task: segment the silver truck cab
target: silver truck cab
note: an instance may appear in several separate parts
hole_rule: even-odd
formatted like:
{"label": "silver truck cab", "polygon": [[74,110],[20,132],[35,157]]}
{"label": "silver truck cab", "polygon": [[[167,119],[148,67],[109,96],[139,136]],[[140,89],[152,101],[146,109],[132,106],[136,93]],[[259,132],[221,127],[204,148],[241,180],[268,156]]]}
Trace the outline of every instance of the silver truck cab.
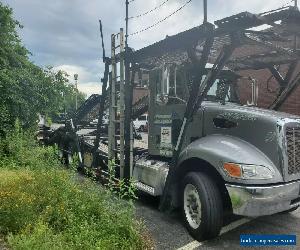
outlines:
{"label": "silver truck cab", "polygon": [[[213,213],[222,215],[224,210],[229,208],[234,214],[254,217],[272,214],[297,208],[300,203],[300,117],[288,114],[240,104],[236,86],[239,76],[225,68],[209,90],[205,100],[189,125],[176,169],[176,180],[172,186],[172,204],[182,208],[188,230],[196,239],[209,238],[215,236],[219,222],[210,231],[209,235],[205,235],[206,230],[201,222],[206,220],[205,215],[208,210]],[[134,176],[138,183],[138,188],[152,195],[160,196],[163,192],[165,183],[168,173],[168,163],[171,158],[180,129],[189,92],[187,71],[174,66],[168,66],[169,73],[165,74],[166,69],[158,69],[150,72],[149,134],[148,138],[149,156],[137,161],[134,170]],[[219,216],[213,217],[218,221]]]}

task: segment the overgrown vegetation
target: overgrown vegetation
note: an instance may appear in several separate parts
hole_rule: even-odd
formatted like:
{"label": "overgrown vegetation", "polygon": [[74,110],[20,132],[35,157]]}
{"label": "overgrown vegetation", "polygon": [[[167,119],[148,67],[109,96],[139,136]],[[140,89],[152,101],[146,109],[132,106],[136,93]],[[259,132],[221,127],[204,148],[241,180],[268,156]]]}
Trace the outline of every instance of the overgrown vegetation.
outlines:
{"label": "overgrown vegetation", "polygon": [[116,195],[121,199],[126,199],[130,201],[130,202],[135,199],[137,199],[136,193],[137,191],[134,180],[132,179],[131,179],[127,181],[126,179],[116,180],[115,179],[116,174],[115,173],[115,162],[113,161],[109,161],[108,164],[108,171],[109,173],[108,182],[106,185],[110,192]]}
{"label": "overgrown vegetation", "polygon": [[128,202],[112,194],[107,190],[102,189],[90,180],[84,179],[78,180],[77,176],[66,170],[62,169],[55,155],[54,149],[49,147],[41,147],[36,144],[31,133],[25,132],[17,125],[15,131],[7,135],[6,139],[1,141],[0,148],[0,216],[1,220],[0,229],[0,234],[6,235],[9,246],[13,249],[143,249],[147,248],[142,239],[140,231],[141,227],[133,218],[133,206]]}
{"label": "overgrown vegetation", "polygon": [[[6,131],[12,128],[17,117],[24,127],[30,127],[36,122],[38,113],[51,117],[55,117],[59,113],[63,112],[65,107],[68,113],[74,112],[75,106],[75,98],[76,90],[73,85],[68,84],[67,74],[61,71],[55,72],[50,68],[43,69],[31,62],[29,59],[30,52],[24,47],[17,33],[17,29],[22,28],[21,24],[17,21],[13,19],[12,13],[12,9],[4,5],[0,2],[0,125],[0,136],[4,135]],[[79,93],[79,104],[84,100],[84,94]]]}
{"label": "overgrown vegetation", "polygon": [[[2,240],[3,236],[9,248],[26,250],[43,249],[143,249],[148,248],[141,236],[141,226],[133,217],[133,205],[129,202],[120,198],[133,196],[134,192],[133,187],[121,182],[111,190],[118,191],[118,196],[108,189],[103,189],[91,180],[80,178],[72,171],[63,169],[56,155],[56,148],[38,146],[30,129],[35,127],[38,113],[45,115],[49,121],[59,113],[66,109],[69,114],[74,112],[76,89],[68,83],[67,76],[63,71],[55,72],[50,68],[43,69],[32,63],[29,58],[30,53],[22,44],[16,30],[23,27],[12,18],[12,9],[0,3],[0,248],[4,247]],[[79,92],[79,105],[84,99],[84,95]]]}

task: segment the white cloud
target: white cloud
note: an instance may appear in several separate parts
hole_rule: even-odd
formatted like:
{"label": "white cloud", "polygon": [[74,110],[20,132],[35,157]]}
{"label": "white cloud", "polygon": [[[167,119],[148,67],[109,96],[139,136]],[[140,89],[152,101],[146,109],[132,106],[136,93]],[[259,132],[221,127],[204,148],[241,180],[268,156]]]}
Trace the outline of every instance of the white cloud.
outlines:
{"label": "white cloud", "polygon": [[60,65],[53,68],[56,71],[61,70],[66,72],[69,76],[69,78],[68,76],[70,82],[74,82],[74,74],[78,74],[78,80],[82,82],[86,82],[91,78],[91,74],[89,73],[88,69],[85,68],[80,66],[74,65]]}
{"label": "white cloud", "polygon": [[88,97],[93,94],[101,94],[101,84],[98,82],[91,82],[83,83],[79,82],[78,85],[78,87],[79,91],[80,91],[86,94],[87,96]]}
{"label": "white cloud", "polygon": [[78,74],[78,90],[86,94],[88,98],[91,94],[93,94],[97,93],[97,94],[101,93],[101,86],[100,82],[94,82],[89,80],[95,77],[94,76],[93,73],[89,72],[87,68],[75,65],[60,65],[53,68],[55,71],[62,70],[66,72],[69,76],[68,78],[71,84],[74,84],[74,74]]}

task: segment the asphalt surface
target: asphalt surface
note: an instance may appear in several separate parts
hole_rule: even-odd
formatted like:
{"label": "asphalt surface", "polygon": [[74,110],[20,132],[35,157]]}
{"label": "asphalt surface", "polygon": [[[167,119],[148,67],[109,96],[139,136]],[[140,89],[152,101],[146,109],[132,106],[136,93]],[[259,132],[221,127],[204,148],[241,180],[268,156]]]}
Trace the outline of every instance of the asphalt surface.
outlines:
{"label": "asphalt surface", "polygon": [[[140,197],[136,204],[136,216],[143,221],[155,245],[155,249],[161,250],[172,249],[179,249],[183,250],[192,249],[246,249],[240,246],[240,234],[293,234],[297,235],[297,247],[278,247],[275,249],[300,249],[300,209],[297,210],[291,213],[274,215],[255,218],[246,218],[234,216],[230,218],[225,218],[224,226],[219,237],[213,240],[202,242],[195,241],[188,233],[181,222],[181,217],[179,211],[177,211],[170,215],[162,213],[158,210],[159,200],[155,198],[145,195],[140,195]],[[274,247],[263,247],[263,249],[274,249]]]}

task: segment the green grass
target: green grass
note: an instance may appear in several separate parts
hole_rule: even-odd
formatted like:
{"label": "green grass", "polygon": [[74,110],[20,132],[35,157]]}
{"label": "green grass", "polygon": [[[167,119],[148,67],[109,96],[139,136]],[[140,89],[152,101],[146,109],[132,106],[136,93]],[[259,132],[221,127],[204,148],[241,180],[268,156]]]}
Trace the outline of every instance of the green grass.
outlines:
{"label": "green grass", "polygon": [[40,147],[33,140],[31,134],[17,130],[0,143],[0,216],[1,220],[0,229],[0,234],[5,235],[9,246],[13,249],[81,249],[144,249],[149,248],[149,244],[143,241],[142,227],[134,218],[134,207],[128,202],[120,199],[98,185],[87,179],[77,182],[75,174],[62,168],[56,158],[52,148]]}

